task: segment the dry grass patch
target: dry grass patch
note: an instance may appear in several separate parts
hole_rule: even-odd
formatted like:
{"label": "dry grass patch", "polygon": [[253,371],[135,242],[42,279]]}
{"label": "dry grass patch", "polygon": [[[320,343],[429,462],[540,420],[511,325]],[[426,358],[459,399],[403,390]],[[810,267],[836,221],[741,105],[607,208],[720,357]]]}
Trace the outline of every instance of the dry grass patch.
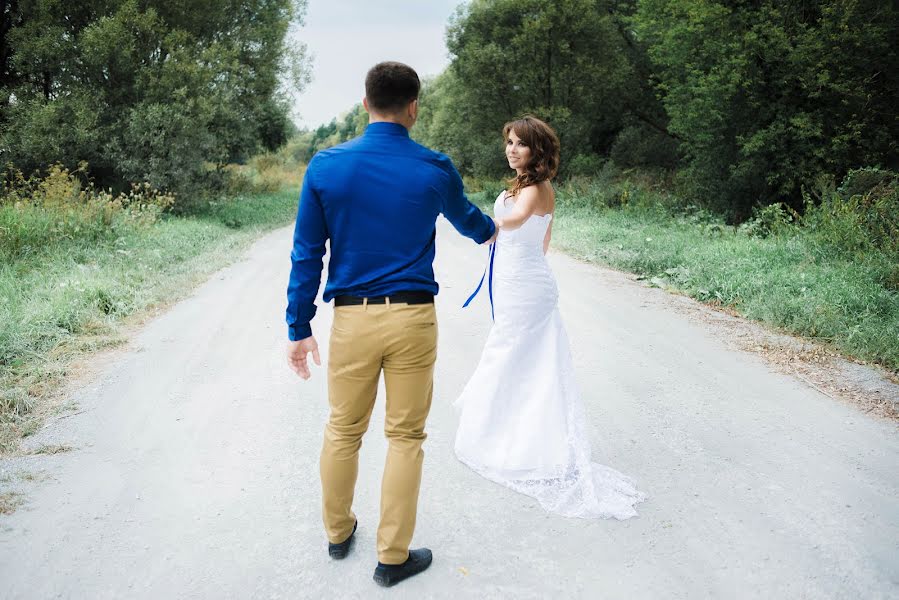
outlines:
{"label": "dry grass patch", "polygon": [[17,492],[0,492],[0,514],[5,515],[12,514],[24,501],[24,495]]}

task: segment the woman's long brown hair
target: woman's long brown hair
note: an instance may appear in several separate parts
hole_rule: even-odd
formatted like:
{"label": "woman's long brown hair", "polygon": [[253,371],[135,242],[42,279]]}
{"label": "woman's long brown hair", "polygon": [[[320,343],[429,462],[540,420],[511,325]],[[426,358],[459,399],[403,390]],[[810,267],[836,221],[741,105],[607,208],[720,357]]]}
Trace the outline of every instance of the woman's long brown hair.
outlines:
{"label": "woman's long brown hair", "polygon": [[517,195],[520,190],[528,186],[544,181],[553,179],[558,171],[560,155],[560,142],[554,130],[548,124],[533,116],[527,115],[519,119],[506,123],[503,129],[503,138],[507,143],[511,130],[531,149],[531,157],[525,168],[525,172],[512,178],[510,182],[512,196]]}

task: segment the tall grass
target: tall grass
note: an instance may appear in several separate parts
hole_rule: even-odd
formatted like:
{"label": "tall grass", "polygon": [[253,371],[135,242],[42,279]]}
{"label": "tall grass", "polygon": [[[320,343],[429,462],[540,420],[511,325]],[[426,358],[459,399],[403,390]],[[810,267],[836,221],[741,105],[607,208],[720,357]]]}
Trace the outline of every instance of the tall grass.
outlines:
{"label": "tall grass", "polygon": [[297,146],[297,142],[293,141],[274,153],[266,153],[252,157],[246,164],[239,165],[233,164],[226,167],[228,174],[227,192],[231,195],[243,193],[270,193],[289,188],[300,188],[305,169],[297,158],[304,153]]}
{"label": "tall grass", "polygon": [[194,202],[193,214],[177,216],[163,212],[165,201],[149,190],[132,191],[132,199],[83,192],[74,174],[58,172],[58,183],[67,178],[69,187],[60,185],[52,203],[34,193],[28,198],[8,198],[0,206],[0,410],[0,452],[16,447],[18,437],[36,427],[32,414],[39,401],[60,384],[72,359],[87,350],[119,343],[119,325],[125,317],[181,297],[190,286],[226,264],[263,231],[291,222],[295,214],[298,188]]}
{"label": "tall grass", "polygon": [[52,246],[64,246],[70,243],[97,242],[116,238],[128,232],[152,225],[164,211],[174,204],[174,196],[154,190],[147,184],[135,184],[128,193],[113,194],[84,182],[80,176],[87,167],[85,163],[73,173],[59,165],[51,166],[45,177],[34,176],[26,179],[21,172],[11,169],[6,171],[0,183],[0,259],[4,263],[11,263]]}

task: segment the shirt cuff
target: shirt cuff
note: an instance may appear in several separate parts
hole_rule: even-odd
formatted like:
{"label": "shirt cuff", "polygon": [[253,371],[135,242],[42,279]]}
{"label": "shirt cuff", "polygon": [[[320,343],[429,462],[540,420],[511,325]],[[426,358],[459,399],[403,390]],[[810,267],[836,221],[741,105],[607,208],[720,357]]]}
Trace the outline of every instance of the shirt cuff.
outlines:
{"label": "shirt cuff", "polygon": [[312,336],[311,324],[296,324],[288,326],[288,336],[290,341],[299,341]]}
{"label": "shirt cuff", "polygon": [[480,241],[478,243],[482,244],[488,240],[493,236],[496,231],[496,227],[495,223],[493,219],[490,219],[490,229],[489,234]]}

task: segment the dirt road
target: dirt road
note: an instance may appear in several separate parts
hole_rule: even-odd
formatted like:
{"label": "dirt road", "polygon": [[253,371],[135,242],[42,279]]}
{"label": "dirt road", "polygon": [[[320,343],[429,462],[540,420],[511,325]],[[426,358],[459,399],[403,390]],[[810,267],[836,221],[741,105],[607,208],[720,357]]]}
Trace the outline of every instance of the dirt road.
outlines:
{"label": "dirt road", "polygon": [[[450,404],[476,363],[490,323],[484,299],[462,311],[461,304],[481,274],[486,251],[459,237],[442,221],[438,253],[440,352],[415,544],[432,547],[436,559],[430,571],[386,592],[372,583],[379,480],[385,453],[382,395],[363,445],[356,505],[361,524],[354,553],[344,562],[329,561],[320,522],[317,460],[327,408],[323,370],[304,384],[287,369],[283,356],[285,332],[282,319],[291,230],[282,229],[260,240],[247,255],[142,329],[95,378],[73,394],[79,413],[52,422],[27,445],[68,444],[71,452],[0,460],[0,481],[24,494],[25,504],[10,516],[0,516],[0,596],[7,598],[745,598],[899,598],[899,437],[894,423],[869,416],[769,367],[760,356],[734,349],[723,330],[678,310],[685,300],[642,285],[619,273],[552,255],[594,446],[594,458],[632,476],[649,497],[630,521],[580,521],[544,514],[534,501],[479,478],[453,459],[452,444],[457,418]],[[332,309],[323,306],[312,327],[326,345]]]}

